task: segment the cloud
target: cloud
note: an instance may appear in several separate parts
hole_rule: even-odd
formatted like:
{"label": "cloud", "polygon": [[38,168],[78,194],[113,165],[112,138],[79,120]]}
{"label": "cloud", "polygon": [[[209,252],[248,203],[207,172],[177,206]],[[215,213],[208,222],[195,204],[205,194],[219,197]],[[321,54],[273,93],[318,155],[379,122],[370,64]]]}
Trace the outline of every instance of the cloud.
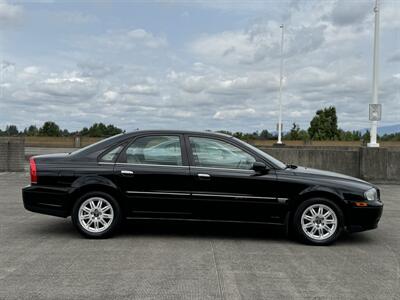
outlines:
{"label": "cloud", "polygon": [[[371,2],[365,16],[362,9],[341,16],[335,9],[339,5],[334,1],[297,1],[289,3],[282,2],[255,3],[258,8],[234,4],[233,8],[222,2],[210,5],[196,3],[202,8],[195,11],[190,5],[171,4],[184,28],[177,30],[175,21],[159,22],[146,11],[140,27],[123,27],[132,21],[121,12],[118,20],[102,16],[102,26],[93,26],[91,18],[71,19],[71,23],[57,23],[57,34],[52,36],[38,35],[33,43],[30,28],[22,26],[17,39],[4,42],[0,110],[0,128],[12,122],[20,127],[53,119],[64,128],[79,129],[94,122],[113,123],[127,130],[151,128],[223,129],[238,131],[274,130],[278,115],[279,68],[280,60],[280,23],[285,22],[284,82],[282,95],[284,128],[288,129],[294,121],[305,129],[317,109],[332,105],[338,109],[339,126],[349,129],[369,127],[368,107],[371,97],[373,13]],[[381,57],[382,61],[380,79],[380,101],[385,109],[383,123],[397,123],[400,99],[399,84],[398,55],[396,45],[398,3],[387,0],[382,5]],[[36,8],[29,11],[32,22],[39,22]],[[87,10],[88,15],[96,16],[96,10]],[[188,11],[190,17],[181,17],[182,11]],[[47,17],[44,24],[33,24],[50,27]],[[195,18],[201,16],[203,21],[196,23]],[[79,27],[70,25],[81,22]]]}
{"label": "cloud", "polygon": [[389,62],[400,62],[400,50],[398,50],[398,51],[392,54],[387,60]]}
{"label": "cloud", "polygon": [[2,25],[6,25],[11,24],[17,21],[19,21],[22,16],[23,10],[21,6],[20,5],[10,4],[3,0],[1,0],[0,3],[0,24]]}
{"label": "cloud", "polygon": [[101,50],[110,50],[112,49],[120,51],[121,50],[146,49],[154,49],[163,48],[168,45],[166,38],[163,36],[157,36],[152,33],[140,28],[136,29],[124,30],[109,30],[105,33],[97,35],[83,36],[77,41],[76,45],[82,47],[95,49],[99,46]]}
{"label": "cloud", "polygon": [[[278,49],[278,35],[271,30],[261,30],[258,28],[252,28],[251,30],[243,31],[227,31],[211,35],[205,35],[193,41],[189,47],[194,53],[209,61],[219,61],[228,63],[253,64],[264,60],[267,55],[272,53]],[[276,24],[276,29],[280,26]]]}
{"label": "cloud", "polygon": [[373,3],[368,1],[356,1],[339,0],[335,4],[331,14],[331,19],[334,25],[343,26],[347,26],[362,23],[365,19],[369,12],[371,12],[373,7]]}
{"label": "cloud", "polygon": [[9,61],[3,60],[0,64],[0,70],[3,71],[13,71],[15,68],[15,63]]}
{"label": "cloud", "polygon": [[113,64],[107,64],[103,62],[99,61],[89,60],[87,61],[82,61],[78,63],[77,64],[77,68],[78,67],[82,76],[87,77],[101,77],[99,78],[105,77],[111,75],[115,73],[122,68],[121,66]]}
{"label": "cloud", "polygon": [[91,23],[98,22],[98,18],[97,17],[93,15],[87,14],[77,11],[63,11],[59,12],[55,12],[50,14],[50,18],[54,21],[59,22],[63,22],[76,25],[83,25]]}
{"label": "cloud", "polygon": [[278,86],[278,80],[277,76],[269,72],[247,72],[239,74],[229,73],[224,72],[221,70],[214,70],[211,72],[205,71],[205,74],[192,74],[184,72],[180,73],[170,72],[167,77],[173,82],[177,84],[183,91],[194,94],[204,92],[204,93],[220,95],[237,95],[257,93],[267,91],[276,90]]}
{"label": "cloud", "polygon": [[10,4],[3,0],[0,0],[0,25],[1,27],[14,25],[20,21],[21,21],[23,14],[23,10],[21,6],[19,5]]}
{"label": "cloud", "polygon": [[[267,23],[253,24],[248,30],[228,31],[211,35],[205,35],[193,41],[189,46],[190,50],[195,54],[200,56],[204,60],[216,63],[254,65],[272,59],[276,59],[280,54],[280,41],[281,32],[279,23],[268,21]],[[286,29],[285,42],[285,57],[290,57],[311,52],[321,47],[325,40],[324,34],[325,34],[326,25],[303,26],[291,27]]]}
{"label": "cloud", "polygon": [[155,85],[145,84],[134,84],[132,85],[127,85],[122,87],[121,89],[121,93],[128,94],[132,94],[151,95],[158,95],[159,93],[158,89]]}
{"label": "cloud", "polygon": [[77,98],[80,100],[84,99],[88,99],[94,96],[97,92],[97,82],[95,79],[86,77],[80,77],[76,72],[66,73],[60,74],[53,74],[49,77],[39,81],[35,81],[30,88],[33,92],[38,92],[46,96],[53,97],[73,98]]}
{"label": "cloud", "polygon": [[252,108],[244,108],[242,109],[234,109],[218,111],[214,114],[213,118],[216,119],[224,120],[227,119],[233,119],[239,117],[250,117],[250,116],[255,114],[257,112]]}
{"label": "cloud", "polygon": [[383,29],[393,29],[398,31],[400,26],[400,19],[399,15],[400,7],[400,2],[396,0],[387,0],[385,1],[381,1],[380,14],[380,20]]}

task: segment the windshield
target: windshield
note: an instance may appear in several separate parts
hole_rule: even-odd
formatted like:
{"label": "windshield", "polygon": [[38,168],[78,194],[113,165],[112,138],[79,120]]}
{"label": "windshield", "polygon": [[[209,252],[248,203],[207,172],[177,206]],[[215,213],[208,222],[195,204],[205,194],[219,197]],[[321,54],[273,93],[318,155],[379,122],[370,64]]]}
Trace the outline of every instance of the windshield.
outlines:
{"label": "windshield", "polygon": [[99,141],[93,144],[91,144],[87,146],[74,151],[69,154],[71,154],[76,155],[74,154],[78,154],[87,150],[98,145],[99,144],[105,142],[114,138],[123,134],[124,133],[120,133],[120,134],[115,135]]}
{"label": "windshield", "polygon": [[284,169],[286,168],[286,164],[273,157],[265,152],[254,146],[250,144],[246,143],[239,139],[235,138],[232,138],[235,140],[245,145],[250,148],[269,161],[275,165],[279,168]]}

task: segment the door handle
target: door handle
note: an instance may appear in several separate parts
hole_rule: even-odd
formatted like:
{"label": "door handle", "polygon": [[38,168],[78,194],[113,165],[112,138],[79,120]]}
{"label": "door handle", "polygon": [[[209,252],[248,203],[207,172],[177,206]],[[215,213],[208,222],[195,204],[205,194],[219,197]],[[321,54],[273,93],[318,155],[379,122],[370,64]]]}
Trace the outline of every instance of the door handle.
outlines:
{"label": "door handle", "polygon": [[120,171],[122,175],[127,176],[133,176],[134,174],[134,172],[132,171],[126,170],[122,170]]}
{"label": "door handle", "polygon": [[200,179],[209,179],[211,176],[209,174],[199,173],[198,176]]}

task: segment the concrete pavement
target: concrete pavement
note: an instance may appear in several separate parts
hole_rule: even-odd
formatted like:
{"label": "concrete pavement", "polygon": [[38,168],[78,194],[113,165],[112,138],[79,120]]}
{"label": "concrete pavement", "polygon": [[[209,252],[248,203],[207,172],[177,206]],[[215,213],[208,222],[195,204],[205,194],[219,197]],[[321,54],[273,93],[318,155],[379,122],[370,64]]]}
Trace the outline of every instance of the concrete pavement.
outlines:
{"label": "concrete pavement", "polygon": [[24,173],[0,173],[0,299],[297,299],[312,298],[357,299],[400,299],[400,210],[400,185],[381,185],[385,209],[379,228],[373,231],[343,236],[335,245],[328,247],[318,247],[306,246],[286,238],[281,228],[238,224],[200,224],[169,222],[129,222],[117,237],[106,240],[88,240],[81,237],[74,229],[69,219],[64,219],[31,213],[23,209],[21,197],[21,188],[28,183],[28,175]]}

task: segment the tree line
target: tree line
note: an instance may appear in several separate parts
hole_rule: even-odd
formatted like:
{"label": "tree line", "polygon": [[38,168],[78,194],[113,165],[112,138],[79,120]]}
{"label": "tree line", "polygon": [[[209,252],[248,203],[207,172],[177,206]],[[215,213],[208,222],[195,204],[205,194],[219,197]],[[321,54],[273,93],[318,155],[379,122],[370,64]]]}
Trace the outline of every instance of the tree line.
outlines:
{"label": "tree line", "polygon": [[[338,127],[336,109],[333,105],[323,109],[317,110],[315,115],[311,121],[308,130],[300,129],[299,124],[293,123],[290,131],[283,133],[282,140],[301,140],[305,141],[312,140],[326,140],[349,141],[370,141],[370,132],[367,130],[364,134],[360,131],[347,131],[343,130]],[[257,139],[262,140],[277,140],[277,133],[264,130],[251,133],[222,131],[219,132],[228,134],[244,140],[253,140]],[[387,134],[377,137],[382,141],[400,141],[400,132],[397,133]]]}
{"label": "tree line", "polygon": [[24,131],[19,131],[16,125],[7,125],[4,131],[0,130],[0,136],[38,136],[59,137],[63,136],[66,137],[71,136],[75,136],[104,137],[112,136],[123,132],[123,130],[111,124],[107,125],[100,123],[95,123],[89,128],[85,127],[78,131],[73,131],[71,132],[66,129],[61,129],[55,122],[51,121],[47,121],[39,128],[35,125],[31,125],[23,130]]}
{"label": "tree line", "polygon": [[[315,115],[311,121],[308,130],[300,129],[299,124],[293,123],[290,131],[283,134],[282,140],[327,140],[350,141],[369,141],[370,135],[369,131],[362,133],[359,131],[346,131],[339,128],[335,106],[331,106],[316,111]],[[111,124],[107,125],[100,123],[95,123],[89,128],[85,127],[78,131],[69,132],[67,129],[61,129],[54,121],[47,121],[39,128],[35,125],[30,126],[21,131],[19,131],[16,125],[7,125],[4,131],[0,130],[0,136],[77,136],[75,135],[94,137],[107,137],[124,132],[123,130]],[[251,133],[237,132],[232,132],[221,130],[219,132],[228,134],[244,140],[276,140],[277,136],[276,132],[271,132],[265,129]],[[386,134],[378,137],[380,141],[400,141],[400,132],[392,134]]]}

